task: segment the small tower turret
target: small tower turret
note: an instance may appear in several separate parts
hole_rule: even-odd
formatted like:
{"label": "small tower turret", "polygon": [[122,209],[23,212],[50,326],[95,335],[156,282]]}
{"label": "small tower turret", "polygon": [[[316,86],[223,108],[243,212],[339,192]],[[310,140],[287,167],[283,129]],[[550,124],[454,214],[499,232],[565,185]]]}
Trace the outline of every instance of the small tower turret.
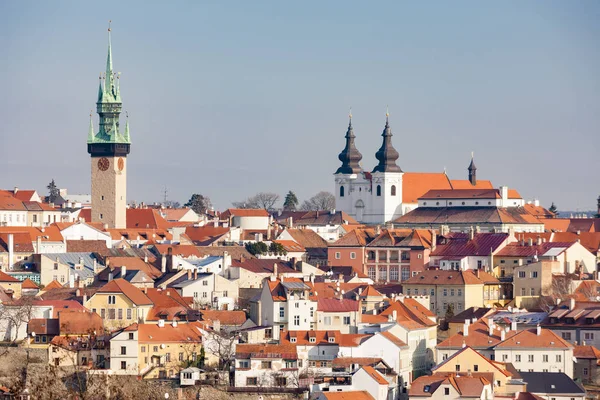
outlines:
{"label": "small tower turret", "polygon": [[396,164],[396,160],[399,158],[399,154],[392,145],[392,132],[389,123],[389,112],[386,112],[386,123],[382,134],[383,140],[381,147],[376,153],[376,157],[379,163],[373,170],[372,172],[402,172],[401,168]]}
{"label": "small tower turret", "polygon": [[477,182],[476,175],[476,171],[477,169],[474,163],[474,155],[472,152],[471,156],[471,160],[470,164],[468,168],[468,174],[470,183],[474,186],[476,186]]}
{"label": "small tower turret", "polygon": [[362,156],[355,146],[355,137],[352,125],[352,115],[350,112],[349,117],[349,125],[345,136],[346,140],[346,145],[342,152],[339,154],[338,159],[342,162],[342,166],[336,170],[336,174],[356,174],[363,171],[359,164],[362,158]]}

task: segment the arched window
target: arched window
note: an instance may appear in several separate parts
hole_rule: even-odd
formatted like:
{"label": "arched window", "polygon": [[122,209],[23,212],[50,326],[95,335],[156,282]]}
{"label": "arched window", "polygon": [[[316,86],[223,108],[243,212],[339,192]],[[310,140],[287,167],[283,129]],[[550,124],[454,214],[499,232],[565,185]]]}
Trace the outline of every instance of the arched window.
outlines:
{"label": "arched window", "polygon": [[397,186],[393,185],[391,187],[391,196],[396,196],[396,187]]}
{"label": "arched window", "polygon": [[376,195],[379,196],[381,196],[381,185],[377,185],[376,191]]}
{"label": "arched window", "polygon": [[345,191],[344,186],[340,186],[340,197],[344,197]]}

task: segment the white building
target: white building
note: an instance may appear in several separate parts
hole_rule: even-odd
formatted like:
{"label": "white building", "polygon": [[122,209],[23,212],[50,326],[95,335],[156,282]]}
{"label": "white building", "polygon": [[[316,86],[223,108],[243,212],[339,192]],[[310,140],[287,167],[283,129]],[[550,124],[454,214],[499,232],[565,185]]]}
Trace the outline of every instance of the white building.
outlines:
{"label": "white building", "polygon": [[79,221],[61,230],[61,234],[65,240],[102,240],[106,242],[107,248],[111,248],[113,240],[108,232],[102,231],[91,226],[84,222]]}

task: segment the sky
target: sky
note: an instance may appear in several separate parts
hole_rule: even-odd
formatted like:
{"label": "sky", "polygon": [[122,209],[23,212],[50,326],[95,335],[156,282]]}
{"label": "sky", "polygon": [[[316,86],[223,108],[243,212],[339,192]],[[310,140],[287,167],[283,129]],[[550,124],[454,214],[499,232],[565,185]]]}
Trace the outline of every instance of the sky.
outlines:
{"label": "sky", "polygon": [[123,109],[129,112],[132,146],[128,161],[128,201],[162,201],[166,186],[168,199],[184,203],[194,192],[209,196],[218,210],[258,192],[296,193],[301,201],[322,190],[332,191],[348,121],[348,111],[352,108],[354,131],[364,170],[374,169],[387,107],[401,169],[412,172],[441,172],[445,168],[452,179],[466,179],[471,152],[475,154],[478,178],[517,189],[527,200],[538,198],[547,208],[553,202],[562,210],[594,210],[600,190],[600,132],[600,1],[504,1],[500,2],[308,1],[298,2],[264,1],[154,1],[100,2],[66,1],[0,1],[0,81],[4,94],[0,99],[0,188],[44,189],[51,179],[71,193],[90,193],[90,161],[86,146],[90,110],[95,110],[99,73],[105,70],[108,20],[112,20],[113,69],[120,72]]}

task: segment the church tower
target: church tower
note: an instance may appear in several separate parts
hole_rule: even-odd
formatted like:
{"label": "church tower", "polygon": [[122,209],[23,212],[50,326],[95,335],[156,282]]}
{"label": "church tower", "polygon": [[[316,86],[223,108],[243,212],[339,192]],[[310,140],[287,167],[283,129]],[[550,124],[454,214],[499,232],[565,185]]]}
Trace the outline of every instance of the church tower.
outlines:
{"label": "church tower", "polygon": [[386,112],[386,123],[382,135],[383,139],[381,147],[376,153],[376,157],[379,162],[372,172],[372,208],[375,219],[373,222],[387,222],[396,219],[402,215],[402,184],[403,170],[395,163],[399,156],[392,144],[392,132],[389,123],[389,113]]}
{"label": "church tower", "polygon": [[108,51],[105,76],[100,76],[97,104],[97,112],[99,116],[99,130],[95,134],[91,113],[87,146],[91,159],[92,221],[106,224],[110,228],[126,228],[126,191],[127,157],[130,151],[130,143],[129,123],[127,119],[124,131],[120,133],[119,122],[122,105],[119,84],[119,74],[113,73],[111,42],[111,29],[109,25],[108,32]]}

